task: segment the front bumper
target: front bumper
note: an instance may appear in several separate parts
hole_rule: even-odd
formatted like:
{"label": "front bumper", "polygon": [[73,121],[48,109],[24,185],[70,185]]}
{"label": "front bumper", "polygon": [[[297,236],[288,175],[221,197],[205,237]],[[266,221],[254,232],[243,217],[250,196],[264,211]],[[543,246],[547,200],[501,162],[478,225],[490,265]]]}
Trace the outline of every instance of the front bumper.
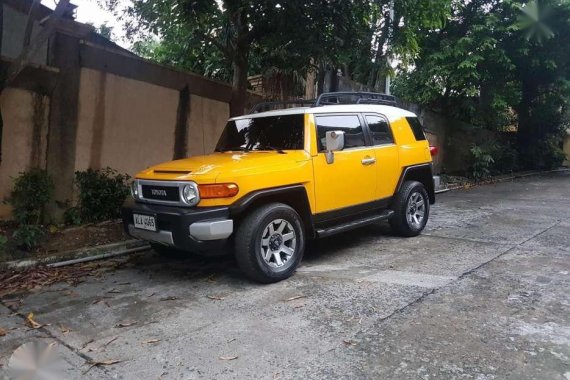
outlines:
{"label": "front bumper", "polygon": [[[195,252],[203,254],[224,254],[228,245],[228,240],[233,232],[233,221],[230,217],[229,207],[186,208],[136,202],[132,199],[128,199],[123,206],[122,211],[123,224],[126,232],[133,237],[155,243],[161,244],[182,250]],[[156,232],[134,228],[133,213],[156,216]]]}

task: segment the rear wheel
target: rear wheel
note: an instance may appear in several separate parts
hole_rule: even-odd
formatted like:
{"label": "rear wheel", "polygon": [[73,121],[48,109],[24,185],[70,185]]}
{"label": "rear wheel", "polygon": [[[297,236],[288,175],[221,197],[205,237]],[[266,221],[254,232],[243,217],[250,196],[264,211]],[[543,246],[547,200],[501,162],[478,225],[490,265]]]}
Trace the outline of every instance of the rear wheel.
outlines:
{"label": "rear wheel", "polygon": [[260,207],[248,214],[241,222],[237,231],[235,241],[235,252],[238,263],[243,272],[252,280],[263,283],[271,283],[280,281],[290,277],[298,266],[303,256],[305,245],[304,229],[299,216],[295,210],[285,204],[277,203],[271,203]]}
{"label": "rear wheel", "polygon": [[417,236],[422,232],[426,225],[429,217],[429,198],[426,190],[422,183],[415,181],[405,181],[402,186],[393,203],[392,208],[394,214],[390,220],[390,224],[394,232],[402,236],[409,237]]}

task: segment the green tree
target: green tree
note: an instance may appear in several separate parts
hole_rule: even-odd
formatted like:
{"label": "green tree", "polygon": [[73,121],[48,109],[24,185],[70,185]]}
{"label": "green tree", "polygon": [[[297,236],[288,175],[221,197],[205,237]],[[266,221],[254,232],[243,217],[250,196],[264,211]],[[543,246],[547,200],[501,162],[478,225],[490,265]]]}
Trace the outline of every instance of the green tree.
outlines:
{"label": "green tree", "polygon": [[553,0],[533,1],[527,4],[517,0],[474,0],[470,2],[455,0],[452,5],[452,15],[444,28],[424,31],[425,36],[420,42],[421,49],[413,69],[402,73],[395,84],[395,93],[402,98],[435,108],[450,116],[495,130],[514,124],[518,125],[517,139],[519,152],[524,167],[544,167],[555,166],[560,159],[556,141],[560,141],[559,131],[563,127],[570,97],[570,54],[570,1],[557,2]]}

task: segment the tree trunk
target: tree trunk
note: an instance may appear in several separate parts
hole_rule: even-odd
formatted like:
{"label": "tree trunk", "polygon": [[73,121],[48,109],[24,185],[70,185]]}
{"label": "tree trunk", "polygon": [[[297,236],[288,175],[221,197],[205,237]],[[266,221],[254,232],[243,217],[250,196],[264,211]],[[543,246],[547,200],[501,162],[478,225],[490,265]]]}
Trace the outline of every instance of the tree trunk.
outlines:
{"label": "tree trunk", "polygon": [[247,80],[248,62],[247,55],[242,52],[238,51],[235,56],[232,65],[233,70],[232,93],[232,99],[230,105],[230,116],[233,117],[243,115],[244,113],[248,98],[247,87]]}
{"label": "tree trunk", "polygon": [[241,2],[225,0],[225,4],[230,14],[230,21],[237,32],[234,40],[232,44],[234,47],[230,48],[231,54],[233,74],[232,87],[232,98],[230,104],[230,116],[233,117],[243,115],[248,99],[247,87],[248,83],[247,79],[248,71],[250,42],[251,35],[247,19],[247,15],[244,9],[246,8]]}

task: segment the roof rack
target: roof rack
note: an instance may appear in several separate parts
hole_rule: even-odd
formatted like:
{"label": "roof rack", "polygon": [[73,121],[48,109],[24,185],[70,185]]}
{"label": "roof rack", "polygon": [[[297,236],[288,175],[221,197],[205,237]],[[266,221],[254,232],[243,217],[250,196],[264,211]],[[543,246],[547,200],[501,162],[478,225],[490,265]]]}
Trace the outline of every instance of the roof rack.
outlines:
{"label": "roof rack", "polygon": [[328,93],[324,93],[320,95],[314,105],[315,106],[335,105],[342,104],[375,104],[396,106],[396,99],[394,96],[381,93],[367,92],[330,92]]}
{"label": "roof rack", "polygon": [[293,108],[290,106],[307,106],[312,107],[345,104],[374,104],[396,106],[396,99],[394,96],[381,93],[367,92],[331,92],[321,94],[316,101],[314,100],[303,100],[303,99],[283,101],[276,101],[262,102],[257,104],[250,110],[249,114],[275,110],[277,106],[285,106],[281,108]]}
{"label": "roof rack", "polygon": [[250,110],[250,114],[268,111],[274,110],[278,106],[287,106],[285,108],[294,108],[289,106],[307,106],[311,107],[315,104],[315,100],[306,100],[300,99],[298,100],[280,101],[276,101],[262,102],[257,104]]}

